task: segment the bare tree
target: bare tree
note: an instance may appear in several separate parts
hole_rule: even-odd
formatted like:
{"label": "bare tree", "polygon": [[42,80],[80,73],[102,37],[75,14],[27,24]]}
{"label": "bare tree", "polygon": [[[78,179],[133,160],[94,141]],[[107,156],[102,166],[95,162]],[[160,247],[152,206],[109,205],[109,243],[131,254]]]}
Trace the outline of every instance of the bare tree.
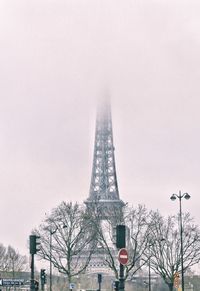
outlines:
{"label": "bare tree", "polygon": [[75,204],[62,202],[57,208],[53,209],[50,215],[40,227],[37,231],[41,238],[41,249],[39,253],[40,257],[48,261],[51,261],[55,268],[60,272],[66,275],[70,284],[72,278],[85,271],[90,261],[92,253],[93,253],[95,244],[91,222],[85,215],[84,208],[76,203]]}
{"label": "bare tree", "polygon": [[115,233],[117,224],[126,224],[126,234],[127,247],[129,255],[129,261],[125,268],[125,278],[132,276],[146,263],[148,259],[145,252],[148,247],[148,237],[150,236],[151,226],[151,212],[148,212],[145,206],[140,205],[136,208],[131,207],[125,207],[123,213],[121,213],[119,208],[113,206],[107,209],[103,209],[103,215],[101,206],[97,201],[95,209],[93,208],[90,215],[93,224],[96,231],[98,243],[98,251],[104,254],[103,258],[104,262],[114,273],[116,278],[118,278],[118,273],[119,263],[117,259],[117,255],[118,251],[116,247],[116,238]]}
{"label": "bare tree", "polygon": [[5,266],[5,268],[7,272],[11,272],[12,273],[12,277],[15,278],[15,274],[16,272],[20,272],[25,270],[27,266],[27,257],[20,254],[11,246],[8,246],[7,251],[5,255],[6,268]]}
{"label": "bare tree", "polygon": [[133,207],[128,209],[127,214],[125,217],[125,223],[127,227],[128,237],[127,245],[129,256],[129,261],[126,267],[126,277],[131,276],[131,277],[147,263],[148,259],[146,256],[146,252],[148,248],[149,237],[151,236],[151,231],[153,222],[152,217],[152,212],[147,210],[147,208],[143,205],[138,205],[137,209]]}
{"label": "bare tree", "polygon": [[0,269],[1,271],[5,271],[7,266],[5,258],[6,256],[6,248],[1,242],[0,245]]}
{"label": "bare tree", "polygon": [[[151,267],[156,273],[160,275],[168,286],[170,291],[173,290],[174,278],[174,274],[181,271],[181,248],[179,226],[179,216],[170,216],[166,219],[161,216],[157,211],[153,216],[154,224],[152,230],[151,238],[149,241],[149,246],[148,250],[146,254],[150,261]],[[184,272],[191,267],[196,264],[200,261],[200,231],[198,226],[193,223],[193,219],[191,218],[189,213],[185,213],[182,218],[183,224],[183,256]]]}
{"label": "bare tree", "polygon": [[104,265],[108,267],[113,271],[116,278],[118,278],[118,270],[117,253],[117,249],[115,243],[115,239],[116,225],[124,223],[123,216],[122,208],[117,204],[112,203],[110,204],[105,204],[97,199],[96,201],[92,201],[91,205],[87,205],[86,215],[91,222],[95,235],[95,239],[97,242],[97,247],[95,252],[95,256],[97,256],[99,261]]}

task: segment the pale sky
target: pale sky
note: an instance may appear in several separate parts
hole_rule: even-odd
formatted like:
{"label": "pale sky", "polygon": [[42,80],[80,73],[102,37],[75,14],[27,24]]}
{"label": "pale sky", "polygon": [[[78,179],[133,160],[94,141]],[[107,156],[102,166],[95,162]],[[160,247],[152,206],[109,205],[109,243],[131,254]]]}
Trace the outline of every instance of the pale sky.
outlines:
{"label": "pale sky", "polygon": [[108,87],[112,100],[113,128],[117,174],[121,200],[136,205],[143,202],[149,209],[159,210],[164,215],[178,213],[178,201],[172,203],[169,197],[180,190],[191,194],[191,199],[183,202],[183,210],[189,211],[196,221],[200,225],[199,197],[200,189],[200,137],[200,0],[194,0],[70,0],[0,0],[0,6],[0,184],[1,202],[0,206],[1,236],[0,242],[6,245],[10,244],[24,254],[28,255],[27,239],[32,229],[40,224],[49,211],[63,201],[83,201],[88,197],[92,165],[95,122],[96,99],[103,95]]}

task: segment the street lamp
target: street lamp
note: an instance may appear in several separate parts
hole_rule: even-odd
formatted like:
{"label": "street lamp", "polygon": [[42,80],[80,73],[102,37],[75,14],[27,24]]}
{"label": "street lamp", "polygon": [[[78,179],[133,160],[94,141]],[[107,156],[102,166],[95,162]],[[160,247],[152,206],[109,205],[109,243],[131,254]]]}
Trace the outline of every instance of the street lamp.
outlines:
{"label": "street lamp", "polygon": [[149,252],[148,265],[148,290],[151,291],[151,255],[152,257],[151,253],[151,249],[154,245],[155,244],[155,240],[154,242],[151,238],[149,241],[148,239],[148,248]]}
{"label": "street lamp", "polygon": [[150,253],[149,255],[148,266],[148,287],[149,291],[151,291],[151,247],[153,247],[156,242],[151,240],[149,243],[149,247],[148,245]]}
{"label": "street lamp", "polygon": [[[52,291],[52,235],[55,234],[60,227],[61,226],[56,225],[55,229],[53,231],[52,228],[48,229],[50,234],[50,291]],[[63,224],[62,227],[63,229],[68,227],[66,226],[68,225]]]}
{"label": "street lamp", "polygon": [[55,234],[58,229],[57,225],[56,228],[54,230],[50,229],[49,228],[50,238],[50,291],[52,291],[52,235]]}
{"label": "street lamp", "polygon": [[149,270],[148,277],[149,283],[148,281],[149,285],[148,283],[149,289],[149,291],[151,291],[151,269],[150,256],[149,259],[149,266],[148,266],[149,268],[148,272]]}
{"label": "street lamp", "polygon": [[182,286],[182,291],[184,291],[184,274],[183,257],[183,233],[182,216],[182,207],[181,202],[182,198],[185,198],[186,200],[190,199],[190,195],[187,193],[183,193],[182,195],[180,190],[179,193],[180,194],[171,194],[173,195],[169,198],[173,201],[175,201],[178,197],[179,201],[179,209],[180,213],[179,211],[180,219],[180,231],[181,247],[181,270]]}

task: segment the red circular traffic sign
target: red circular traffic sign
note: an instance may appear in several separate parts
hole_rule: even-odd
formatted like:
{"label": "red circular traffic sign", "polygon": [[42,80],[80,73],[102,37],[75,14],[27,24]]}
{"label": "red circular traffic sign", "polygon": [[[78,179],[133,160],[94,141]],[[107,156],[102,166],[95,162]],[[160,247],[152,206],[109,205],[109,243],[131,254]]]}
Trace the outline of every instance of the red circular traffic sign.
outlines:
{"label": "red circular traffic sign", "polygon": [[120,264],[125,265],[128,263],[128,254],[127,249],[123,248],[121,250],[120,248],[118,255],[118,259],[120,263]]}

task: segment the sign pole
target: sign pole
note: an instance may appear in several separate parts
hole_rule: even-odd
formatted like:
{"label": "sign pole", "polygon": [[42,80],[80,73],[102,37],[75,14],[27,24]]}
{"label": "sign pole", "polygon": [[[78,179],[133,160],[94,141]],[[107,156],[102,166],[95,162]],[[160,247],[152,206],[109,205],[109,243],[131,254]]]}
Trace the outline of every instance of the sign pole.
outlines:
{"label": "sign pole", "polygon": [[119,291],[124,291],[125,287],[124,269],[124,264],[125,266],[128,262],[128,253],[126,249],[125,248],[121,248],[123,249],[120,249],[118,255],[118,259],[120,264],[119,281]]}
{"label": "sign pole", "polygon": [[124,281],[124,264],[123,266],[120,262],[120,267],[119,282],[119,291],[124,291],[124,286],[125,288],[124,284],[125,286]]}
{"label": "sign pole", "polygon": [[126,248],[125,250],[126,242],[126,226],[124,225],[117,225],[116,228],[116,247],[119,249],[118,258],[120,264],[119,277],[119,291],[124,291],[125,287],[124,269],[124,265],[126,265],[128,261],[128,254]]}

